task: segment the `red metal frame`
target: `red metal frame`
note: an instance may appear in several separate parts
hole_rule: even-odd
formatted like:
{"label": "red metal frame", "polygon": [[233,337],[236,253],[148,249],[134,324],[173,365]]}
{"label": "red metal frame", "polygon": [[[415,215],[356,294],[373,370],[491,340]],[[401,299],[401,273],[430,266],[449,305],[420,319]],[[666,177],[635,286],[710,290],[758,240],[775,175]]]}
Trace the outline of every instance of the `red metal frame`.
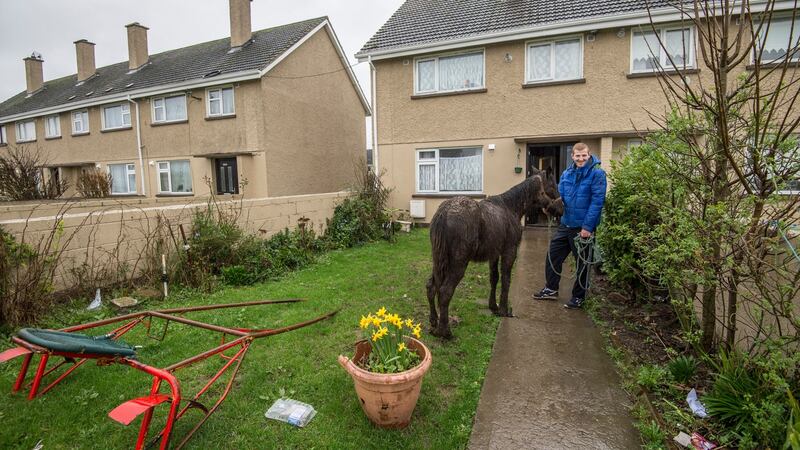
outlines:
{"label": "red metal frame", "polygon": [[[205,414],[183,438],[175,448],[182,448],[191,437],[227,397],[246,354],[253,340],[298,329],[332,317],[339,311],[334,311],[307,321],[276,329],[254,329],[226,327],[202,322],[175,315],[191,312],[228,308],[301,302],[301,299],[288,299],[222,304],[139,312],[65,328],[59,331],[76,332],[121,322],[126,322],[106,335],[116,340],[142,323],[149,329],[152,318],[163,319],[166,323],[173,322],[222,333],[221,345],[163,368],[154,367],[128,357],[93,354],[79,354],[53,350],[36,345],[17,337],[11,337],[16,347],[0,353],[0,363],[19,357],[23,357],[20,370],[11,392],[17,392],[24,387],[30,389],[28,395],[29,400],[46,393],[88,360],[97,360],[98,365],[123,364],[151,375],[153,379],[149,395],[126,401],[112,410],[108,416],[126,426],[142,414],[142,419],[135,449],[141,449],[161,441],[160,448],[167,450],[175,423],[191,408],[201,409]],[[179,381],[174,372],[218,354],[225,362],[212,378],[190,400],[182,397]],[[171,403],[164,428],[149,442],[145,444],[155,407],[162,403]],[[212,407],[208,408],[198,401],[229,370],[230,375],[223,391]],[[40,390],[42,380],[68,362],[73,364],[49,384]],[[26,386],[25,379],[34,354],[40,355],[40,361],[33,379]],[[51,356],[63,356],[65,360],[47,370],[47,363]],[[169,394],[160,394],[162,383],[169,385]],[[238,347],[232,356],[225,355],[224,351]],[[229,335],[235,338],[230,341],[224,339]],[[186,402],[181,409],[181,402]]]}

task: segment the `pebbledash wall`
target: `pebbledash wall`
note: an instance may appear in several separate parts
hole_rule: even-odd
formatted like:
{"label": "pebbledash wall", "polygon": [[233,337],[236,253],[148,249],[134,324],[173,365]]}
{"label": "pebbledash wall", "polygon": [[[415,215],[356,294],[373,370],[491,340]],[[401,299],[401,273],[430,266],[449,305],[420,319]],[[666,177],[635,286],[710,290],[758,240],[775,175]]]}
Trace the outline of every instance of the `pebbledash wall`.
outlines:
{"label": "pebbledash wall", "polygon": [[[106,199],[75,201],[15,202],[0,205],[0,227],[14,235],[17,240],[36,245],[61,223],[59,246],[67,242],[54,283],[57,289],[66,287],[68,270],[85,262],[99,266],[113,258],[115,264],[124,263],[131,270],[139,271],[143,262],[142,255],[147,235],[155,229],[160,217],[167,219],[176,240],[181,241],[179,225],[183,224],[187,237],[191,230],[191,220],[196,211],[209,207],[209,197],[188,200],[164,198]],[[310,219],[307,226],[319,234],[325,230],[326,220],[332,216],[335,206],[351,193],[345,191],[328,193],[262,198],[243,198],[239,196],[219,196],[214,203],[222,209],[241,208],[239,223],[246,230],[266,238],[287,228],[294,229],[301,218]]]}

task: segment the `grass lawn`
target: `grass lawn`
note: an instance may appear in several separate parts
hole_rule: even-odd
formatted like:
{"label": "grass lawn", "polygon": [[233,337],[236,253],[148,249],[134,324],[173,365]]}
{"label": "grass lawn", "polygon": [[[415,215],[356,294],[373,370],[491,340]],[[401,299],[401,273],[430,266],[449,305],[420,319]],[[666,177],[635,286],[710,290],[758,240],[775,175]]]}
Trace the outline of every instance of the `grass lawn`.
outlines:
{"label": "grass lawn", "polygon": [[[164,302],[156,301],[143,305],[143,309],[284,298],[305,298],[306,303],[189,313],[187,317],[227,326],[271,328],[306,320],[341,307],[340,313],[332,319],[295,331],[255,341],[246,356],[229,397],[192,438],[187,447],[200,449],[323,448],[461,448],[467,445],[478,400],[499,321],[484,307],[488,292],[488,272],[484,264],[471,265],[454,298],[449,312],[462,320],[453,330],[456,339],[444,343],[429,334],[425,284],[431,268],[428,232],[420,229],[408,235],[402,234],[394,244],[382,242],[322,255],[317,263],[280,280],[244,288],[226,288],[207,296],[183,290]],[[150,377],[125,366],[98,367],[90,361],[48,394],[29,402],[22,394],[9,394],[21,359],[0,366],[0,448],[32,448],[41,440],[45,449],[80,448],[130,448],[134,444],[141,419],[126,427],[106,417],[109,411],[126,400],[149,394]],[[383,307],[424,323],[423,340],[432,351],[433,365],[424,380],[420,398],[408,429],[397,431],[381,430],[373,426],[362,412],[350,378],[335,361],[339,354],[352,356],[354,342],[360,338],[358,323],[360,316]],[[217,345],[219,334],[171,323],[164,342],[147,339],[139,328],[124,337],[128,343],[145,346],[137,352],[142,362],[161,367]],[[281,395],[312,404],[319,413],[303,430],[264,417],[265,411]],[[178,371],[184,398],[193,394],[223,363],[215,356],[197,367]],[[54,311],[47,326],[56,327],[97,319],[98,313]],[[178,423],[172,437],[181,437],[203,413],[191,411]],[[150,434],[162,427],[166,405],[159,405]],[[106,306],[100,315],[114,315]]]}

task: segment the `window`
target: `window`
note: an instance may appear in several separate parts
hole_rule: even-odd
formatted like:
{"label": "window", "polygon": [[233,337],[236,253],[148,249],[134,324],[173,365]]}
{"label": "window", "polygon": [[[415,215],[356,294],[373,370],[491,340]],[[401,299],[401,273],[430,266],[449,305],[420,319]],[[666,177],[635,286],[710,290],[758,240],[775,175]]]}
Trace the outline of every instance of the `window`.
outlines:
{"label": "window", "polygon": [[189,160],[178,160],[174,161],[158,161],[159,189],[159,193],[192,193],[192,185],[190,165]]}
{"label": "window", "polygon": [[[763,139],[760,149],[754,148],[746,163],[752,188],[761,189],[765,181],[769,188],[774,189],[779,195],[800,194],[800,136],[792,135],[779,142],[775,134],[767,134]],[[760,153],[759,167],[766,171],[764,179],[759,179],[753,172],[753,155]],[[754,145],[751,137],[750,145]]]}
{"label": "window", "polygon": [[482,155],[481,148],[451,148],[447,149],[426,149],[417,151],[416,172],[417,192],[481,192],[483,188],[482,171]]}
{"label": "window", "polygon": [[102,118],[103,122],[102,127],[103,130],[126,128],[131,126],[130,105],[126,103],[103,108],[103,113]]}
{"label": "window", "polygon": [[89,133],[89,127],[88,110],[83,110],[81,111],[74,111],[72,114],[72,134],[84,134]]}
{"label": "window", "polygon": [[581,37],[573,37],[550,41],[541,41],[529,43],[527,47],[526,58],[526,82],[535,82],[565,80],[569,80],[582,78],[583,45]]}
{"label": "window", "polygon": [[0,145],[4,145],[7,144],[7,140],[6,129],[5,125],[1,126],[0,127]]}
{"label": "window", "polygon": [[[800,20],[793,21],[791,17],[780,18],[776,16],[768,25],[764,24],[760,32],[756,57],[761,50],[760,61],[765,63],[774,62],[778,62],[786,57],[787,53],[798,46],[800,43]],[[796,61],[800,60],[800,52],[795,51],[793,55],[790,57],[790,61]]]}
{"label": "window", "polygon": [[182,94],[166,97],[162,97],[153,99],[153,123],[161,123],[187,120],[186,96]]}
{"label": "window", "polygon": [[60,116],[58,114],[45,117],[45,132],[46,138],[52,138],[61,136],[60,123]]}
{"label": "window", "polygon": [[656,71],[659,67],[666,70],[694,68],[694,44],[693,29],[689,27],[683,28],[666,28],[651,30],[633,31],[631,45],[631,73]]}
{"label": "window", "polygon": [[108,170],[111,177],[111,194],[125,194],[136,193],[136,184],[135,165],[132,163],[127,163],[123,164],[112,164],[108,165]]}
{"label": "window", "polygon": [[484,51],[420,59],[415,60],[415,93],[429,93],[458,91],[484,88]]}
{"label": "window", "polygon": [[214,160],[217,194],[239,194],[238,183],[237,159],[233,157],[231,158],[219,158]]}
{"label": "window", "polygon": [[232,87],[227,88],[209,89],[207,92],[207,110],[208,116],[219,116],[232,115],[235,113],[234,102],[234,92]]}
{"label": "window", "polygon": [[28,142],[36,140],[35,121],[33,120],[29,120],[31,121],[19,122],[16,123],[16,142]]}
{"label": "window", "polygon": [[632,138],[627,140],[627,150],[630,150],[643,144],[643,140],[639,138]]}

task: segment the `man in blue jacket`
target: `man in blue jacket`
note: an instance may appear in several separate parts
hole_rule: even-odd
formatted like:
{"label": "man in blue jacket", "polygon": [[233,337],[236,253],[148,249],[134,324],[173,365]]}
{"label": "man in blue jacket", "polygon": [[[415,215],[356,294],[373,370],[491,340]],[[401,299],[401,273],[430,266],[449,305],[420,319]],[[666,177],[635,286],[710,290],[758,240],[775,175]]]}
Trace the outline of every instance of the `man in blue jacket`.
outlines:
{"label": "man in blue jacket", "polygon": [[561,218],[560,226],[551,240],[545,263],[546,286],[534,295],[534,299],[557,300],[562,267],[564,261],[571,252],[576,257],[577,274],[570,301],[563,306],[572,309],[580,309],[586,297],[589,275],[588,268],[584,262],[588,257],[588,246],[579,256],[575,241],[576,237],[585,238],[592,237],[599,222],[606,195],[606,174],[600,166],[600,160],[591,154],[587,145],[583,143],[578,143],[573,146],[571,157],[574,163],[560,176],[559,190],[564,206],[564,214]]}

